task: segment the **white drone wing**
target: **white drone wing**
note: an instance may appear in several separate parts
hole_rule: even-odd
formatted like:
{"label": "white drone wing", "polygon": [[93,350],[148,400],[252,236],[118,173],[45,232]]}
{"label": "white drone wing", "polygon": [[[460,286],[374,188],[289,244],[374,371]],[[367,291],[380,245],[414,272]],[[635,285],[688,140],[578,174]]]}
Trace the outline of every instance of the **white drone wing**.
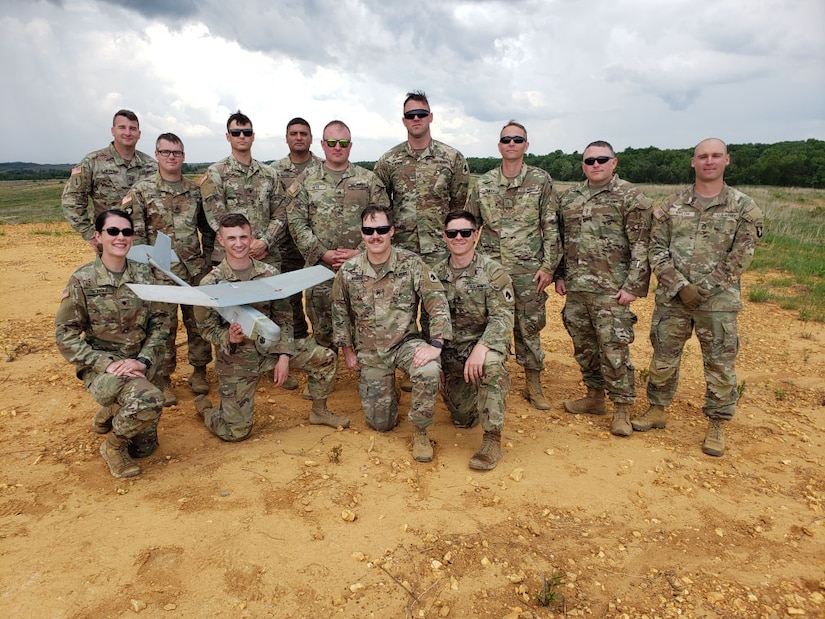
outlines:
{"label": "white drone wing", "polygon": [[[171,247],[171,241],[168,248],[159,240],[155,246],[141,244],[132,246],[127,255],[127,259],[146,264],[147,264],[150,258],[164,265],[167,256],[169,256],[169,264],[181,262],[176,253]],[[170,265],[166,265],[167,270]]]}
{"label": "white drone wing", "polygon": [[216,307],[226,307],[251,304],[264,301],[284,298],[333,278],[335,274],[325,267],[319,265],[261,279],[242,282],[223,282],[212,285],[190,287],[158,285],[126,284],[143,300],[189,305]]}

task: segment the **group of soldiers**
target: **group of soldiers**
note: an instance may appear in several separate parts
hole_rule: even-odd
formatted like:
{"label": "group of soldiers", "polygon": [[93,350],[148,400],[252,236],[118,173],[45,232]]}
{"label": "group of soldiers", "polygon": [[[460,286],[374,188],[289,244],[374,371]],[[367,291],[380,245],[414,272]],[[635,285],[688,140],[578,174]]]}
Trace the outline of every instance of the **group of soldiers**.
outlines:
{"label": "group of soldiers", "polygon": [[[733,417],[737,395],[734,363],[738,348],[736,317],[742,305],[738,279],[750,263],[762,226],[762,214],[749,197],[723,183],[730,159],[723,141],[711,138],[697,144],[692,161],[696,183],[656,205],[615,173],[617,158],[609,142],[591,142],[583,153],[584,182],[560,193],[547,172],[523,163],[529,144],[525,126],[510,120],[499,133],[500,166],[479,177],[471,192],[469,169],[461,152],[431,137],[433,116],[426,94],[414,90],[404,99],[402,119],[408,138],[382,155],[371,172],[350,162],[351,130],[339,119],[327,123],[322,134],[323,159],[313,154],[311,126],[302,117],[290,120],[285,130],[289,155],[269,166],[251,158],[255,135],[251,119],[237,111],[226,122],[231,155],[209,167],[197,183],[181,175],[186,153],[180,137],[165,132],[156,140],[155,161],[135,148],[141,133],[136,115],[124,109],[114,115],[111,146],[89,154],[72,172],[61,201],[68,220],[99,255],[71,277],[55,321],[58,346],[99,404],[92,427],[108,435],[100,451],[115,478],[140,474],[137,459],[151,454],[158,446],[157,427],[162,408],[177,402],[170,378],[175,369],[177,308],[139,300],[125,283],[162,281],[164,276],[125,257],[133,241],[153,244],[159,231],[169,235],[180,260],[174,273],[190,284],[243,281],[320,264],[336,272],[335,279],[283,300],[254,305],[282,327],[277,351],[263,355],[237,324],[228,322],[213,309],[181,306],[192,373],[188,380],[205,427],[226,441],[244,440],[252,431],[255,389],[261,376],[270,375],[275,386],[298,389],[293,370],[306,371],[311,424],[347,428],[351,420],[328,409],[341,352],[346,367],[360,373],[359,391],[367,425],[383,433],[397,426],[400,389],[411,391],[412,456],[421,463],[434,459],[428,433],[439,391],[457,428],[483,427],[482,444],[469,460],[471,469],[492,470],[502,456],[501,435],[511,380],[507,364],[513,341],[516,361],[525,371],[524,397],[539,411],[552,408],[541,387],[545,360],[540,338],[546,323],[547,286],[566,298],[562,314],[587,391],[584,397],[563,402],[568,413],[605,415],[605,397],[613,402],[612,434],[619,436],[666,426],[665,409],[674,398],[683,346],[695,330],[701,345],[707,386],[703,411],[709,422],[702,450],[713,457],[725,453],[722,423]],[[648,293],[651,271],[657,274],[656,304],[650,334],[654,352],[649,371],[647,412],[631,421],[628,410],[636,395],[629,351],[636,321],[630,303]],[[211,404],[206,369],[214,348],[220,402]]]}

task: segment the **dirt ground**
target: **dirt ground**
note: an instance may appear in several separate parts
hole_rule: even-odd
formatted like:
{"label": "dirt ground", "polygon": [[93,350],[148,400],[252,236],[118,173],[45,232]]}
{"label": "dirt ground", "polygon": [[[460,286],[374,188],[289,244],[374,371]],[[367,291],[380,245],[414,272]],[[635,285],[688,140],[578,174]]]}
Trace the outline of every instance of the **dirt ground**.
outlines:
{"label": "dirt ground", "polygon": [[[544,387],[555,406],[548,413],[532,409],[521,396],[525,378],[515,364],[504,433],[505,455],[494,472],[471,471],[466,463],[480,443],[481,429],[456,430],[440,401],[431,435],[436,445],[434,462],[422,465],[411,460],[408,421],[386,435],[369,431],[360,409],[356,375],[342,367],[330,406],[353,419],[352,428],[341,431],[307,425],[309,402],[265,383],[259,388],[254,434],[246,443],[227,444],[208,433],[196,415],[186,379],[185,332],[179,332],[179,368],[174,381],[180,405],[163,410],[159,449],[143,462],[144,474],[124,481],[111,477],[99,454],[100,437],[90,429],[95,404],[54,346],[53,317],[70,272],[91,258],[91,250],[63,224],[0,226],[0,342],[2,346],[0,421],[0,613],[6,617],[378,617],[484,617],[503,618],[598,617],[825,617],[825,325],[801,322],[794,312],[748,303],[740,316],[741,351],[737,370],[745,389],[734,421],[726,425],[727,453],[721,459],[704,456],[700,449],[706,423],[700,412],[704,387],[698,341],[689,341],[667,429],[620,439],[609,434],[610,417],[575,417],[562,411],[561,400],[583,393],[569,338],[560,322],[561,299],[549,300]],[[640,380],[652,354],[647,337],[653,300],[634,303],[639,319],[633,357]],[[556,576],[551,605],[539,605],[535,594]],[[633,414],[646,408],[643,385]]]}

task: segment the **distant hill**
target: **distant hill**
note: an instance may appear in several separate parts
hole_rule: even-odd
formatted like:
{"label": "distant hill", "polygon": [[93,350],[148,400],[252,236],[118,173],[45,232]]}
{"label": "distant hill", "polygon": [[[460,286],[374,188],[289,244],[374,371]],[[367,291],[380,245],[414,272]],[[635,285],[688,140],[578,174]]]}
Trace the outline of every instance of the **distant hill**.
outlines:
{"label": "distant hill", "polygon": [[[0,167],[0,181],[7,180],[30,180],[63,179],[68,178],[76,163],[54,164],[40,164],[29,162],[1,162]],[[196,163],[194,164],[184,164],[183,170],[184,174],[196,174],[204,171],[211,163]]]}

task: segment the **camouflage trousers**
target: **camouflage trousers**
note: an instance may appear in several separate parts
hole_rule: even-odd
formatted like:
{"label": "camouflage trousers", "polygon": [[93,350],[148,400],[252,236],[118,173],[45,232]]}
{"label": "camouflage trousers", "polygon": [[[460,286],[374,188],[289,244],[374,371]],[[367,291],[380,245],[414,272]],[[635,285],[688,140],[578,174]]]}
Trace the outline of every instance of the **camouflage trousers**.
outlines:
{"label": "camouflage trousers", "polygon": [[[161,415],[164,399],[162,391],[147,378],[121,377],[105,372],[99,374],[88,371],[84,377],[84,382],[97,403],[103,406],[118,405],[118,409],[112,420],[113,431],[116,436],[127,439],[131,438],[150,426],[157,425]],[[150,372],[149,378],[154,378]]]}
{"label": "camouflage trousers", "polygon": [[[212,347],[210,343],[201,337],[194,314],[194,308],[189,305],[179,305],[187,335],[187,354],[189,363],[194,367],[205,366],[212,360]],[[178,327],[178,316],[177,307],[173,306],[174,310],[170,311],[171,319],[170,332],[167,337],[166,346],[163,362],[163,375],[168,378],[175,370],[177,365],[176,352],[176,339]]]}
{"label": "camouflage trousers", "polygon": [[333,348],[332,339],[332,281],[328,280],[306,290],[306,309],[312,326],[313,336],[319,345],[329,348]]}
{"label": "camouflage trousers", "polygon": [[307,373],[309,394],[313,400],[327,399],[334,389],[334,383],[337,370],[338,360],[337,354],[332,350],[317,343],[313,337],[294,339],[295,354],[291,357],[289,366],[290,370],[302,370]]}
{"label": "camouflage trousers", "polygon": [[412,385],[412,402],[408,417],[411,423],[420,427],[427,427],[432,424],[435,402],[439,387],[441,366],[438,359],[430,362],[421,367],[413,367],[413,354],[418,347],[426,345],[424,341],[416,338],[403,342],[389,351],[379,353],[375,351],[358,351],[358,362],[361,368],[360,375],[359,393],[367,424],[374,429],[382,432],[392,430],[398,424],[398,402],[395,387],[395,369],[400,368],[409,375]]}
{"label": "camouflage trousers", "polygon": [[590,293],[572,292],[567,294],[562,314],[562,321],[574,344],[574,356],[580,367],[585,385],[590,388],[607,391],[609,397],[614,403],[632,404],[635,398],[634,367],[630,361],[629,346],[634,340],[634,328],[637,318],[628,306],[622,306],[608,295]]}
{"label": "camouflage trousers", "polygon": [[[300,253],[291,236],[287,233],[279,244],[279,248],[281,256],[281,272],[284,273],[301,269],[306,265],[303,257]],[[294,338],[304,338],[308,337],[309,331],[304,309],[303,300],[303,293],[299,292],[289,297],[290,306],[292,311]]]}
{"label": "camouflage trousers", "polygon": [[647,387],[647,398],[652,405],[670,406],[677,388],[682,352],[685,344],[694,330],[701,347],[706,385],[705,402],[702,410],[707,417],[722,420],[729,420],[733,417],[738,396],[735,370],[734,366],[739,347],[736,312],[719,312],[691,311],[681,306],[668,306],[657,304],[652,319],[650,336],[654,351],[649,370],[649,379]]}
{"label": "camouflage trousers", "polygon": [[540,294],[535,293],[536,283],[531,280],[535,274],[511,274],[515,296],[514,323],[514,333],[515,353],[517,364],[526,369],[543,370],[545,355],[541,347],[541,332],[546,325],[546,310],[545,306],[548,296],[543,290]]}
{"label": "camouflage trousers", "polygon": [[488,351],[485,357],[483,368],[483,376],[478,383],[467,383],[464,378],[464,367],[472,348],[464,355],[460,355],[457,350],[447,347],[442,352],[442,363],[445,379],[443,398],[450,412],[452,421],[455,426],[463,428],[475,427],[480,420],[484,431],[499,431],[503,429],[507,397],[510,389],[510,376],[506,364],[507,356],[492,350]]}

